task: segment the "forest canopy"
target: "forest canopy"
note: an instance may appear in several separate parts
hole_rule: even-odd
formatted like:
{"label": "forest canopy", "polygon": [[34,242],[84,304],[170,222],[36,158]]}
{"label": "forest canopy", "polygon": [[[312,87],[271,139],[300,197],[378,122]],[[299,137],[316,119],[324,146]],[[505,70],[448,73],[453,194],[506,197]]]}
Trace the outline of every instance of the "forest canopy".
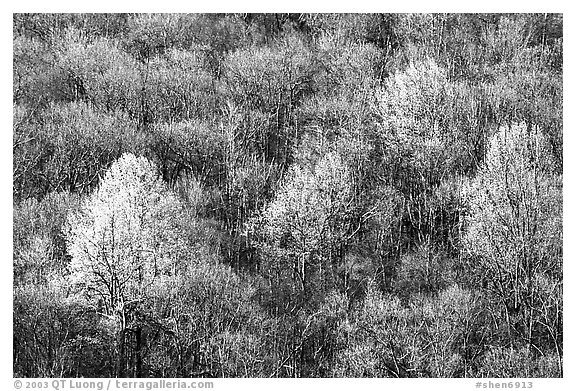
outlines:
{"label": "forest canopy", "polygon": [[22,377],[563,377],[563,121],[563,18],[561,14],[13,14],[13,373]]}

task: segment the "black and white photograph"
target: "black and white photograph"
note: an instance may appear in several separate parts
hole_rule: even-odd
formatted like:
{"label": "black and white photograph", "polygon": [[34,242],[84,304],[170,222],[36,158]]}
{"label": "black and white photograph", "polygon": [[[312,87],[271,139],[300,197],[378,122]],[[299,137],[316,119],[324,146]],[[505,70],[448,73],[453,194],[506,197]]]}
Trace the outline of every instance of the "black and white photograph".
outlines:
{"label": "black and white photograph", "polygon": [[564,377],[563,263],[563,13],[12,13],[12,336],[12,377],[22,379],[75,379],[81,386],[80,378],[139,379],[269,378],[423,378],[526,379]]}

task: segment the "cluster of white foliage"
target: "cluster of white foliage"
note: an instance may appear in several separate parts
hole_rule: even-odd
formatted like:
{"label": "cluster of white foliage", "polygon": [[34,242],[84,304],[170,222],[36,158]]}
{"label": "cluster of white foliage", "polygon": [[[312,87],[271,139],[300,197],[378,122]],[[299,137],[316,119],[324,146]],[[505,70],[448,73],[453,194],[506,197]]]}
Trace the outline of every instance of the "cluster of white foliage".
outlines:
{"label": "cluster of white foliage", "polygon": [[296,248],[302,250],[319,248],[331,233],[330,228],[345,211],[346,207],[350,200],[352,189],[351,176],[345,164],[337,154],[327,153],[316,165],[313,171],[294,165],[290,170],[284,185],[278,192],[274,201],[265,212],[266,230],[267,236],[278,243],[285,240]]}
{"label": "cluster of white foliage", "polygon": [[497,258],[505,270],[512,270],[518,257],[533,256],[537,259],[545,259],[558,252],[562,233],[562,179],[551,172],[552,163],[548,144],[538,129],[529,130],[525,124],[517,124],[510,127],[503,127],[492,137],[485,160],[472,184],[466,190],[470,204],[470,217],[468,221],[469,228],[466,240],[469,249],[474,253]]}
{"label": "cluster of white foliage", "polygon": [[166,189],[153,164],[143,157],[137,157],[131,154],[126,154],[113,164],[102,180],[99,188],[85,201],[80,213],[70,215],[68,220],[69,228],[67,238],[68,250],[72,258],[70,269],[73,282],[81,284],[98,297],[105,299],[113,309],[123,301],[140,295],[156,276],[170,272],[170,249],[174,248],[178,235],[169,235],[170,220],[177,216],[180,205],[177,199]]}
{"label": "cluster of white foliage", "polygon": [[393,75],[378,95],[378,105],[377,110],[386,122],[393,126],[397,133],[409,140],[415,137],[423,137],[427,138],[440,136],[439,131],[440,122],[445,114],[444,108],[452,93],[452,89],[445,70],[437,65],[433,60],[413,63],[404,71]]}
{"label": "cluster of white foliage", "polygon": [[562,176],[553,174],[549,148],[542,134],[536,129],[529,129],[524,123],[508,127],[503,127],[493,136],[485,160],[473,182],[465,190],[470,209],[467,221],[468,230],[464,238],[464,246],[474,258],[486,282],[506,307],[521,310],[523,327],[529,339],[535,324],[542,325],[550,334],[552,339],[557,341],[556,332],[561,312],[561,301],[548,299],[562,297],[562,256]]}

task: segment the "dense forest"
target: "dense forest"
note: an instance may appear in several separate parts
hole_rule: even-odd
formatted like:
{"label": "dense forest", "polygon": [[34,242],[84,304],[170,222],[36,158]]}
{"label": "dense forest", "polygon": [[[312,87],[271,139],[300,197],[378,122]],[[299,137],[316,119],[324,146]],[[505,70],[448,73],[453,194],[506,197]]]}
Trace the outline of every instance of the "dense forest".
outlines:
{"label": "dense forest", "polygon": [[563,18],[553,14],[13,14],[13,373],[18,377],[563,377],[562,177],[563,173]]}

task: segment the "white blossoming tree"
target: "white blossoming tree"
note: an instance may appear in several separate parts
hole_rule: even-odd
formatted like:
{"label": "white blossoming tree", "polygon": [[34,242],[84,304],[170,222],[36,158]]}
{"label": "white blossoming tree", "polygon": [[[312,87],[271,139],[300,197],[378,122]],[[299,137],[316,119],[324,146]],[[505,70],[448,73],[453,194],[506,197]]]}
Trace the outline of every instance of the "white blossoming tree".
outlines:
{"label": "white blossoming tree", "polygon": [[465,246],[473,257],[477,273],[483,284],[498,302],[503,321],[510,336],[542,356],[545,348],[540,341],[548,338],[556,345],[551,347],[558,358],[558,365],[561,370],[562,285],[562,177],[554,174],[551,149],[538,129],[529,129],[524,123],[502,128],[492,138],[486,158],[475,179],[467,189],[470,211],[468,222],[468,230],[464,239]]}
{"label": "white blossoming tree", "polygon": [[138,355],[141,347],[139,343],[142,327],[138,319],[137,311],[150,293],[154,283],[168,275],[174,275],[179,271],[176,260],[184,258],[179,252],[185,248],[182,235],[178,232],[178,223],[181,204],[168,190],[158,175],[153,164],[143,157],[126,154],[113,164],[101,181],[99,188],[85,201],[79,213],[71,214],[68,219],[67,247],[72,259],[70,265],[70,278],[73,285],[81,288],[88,300],[99,307],[99,312],[115,321],[119,328],[118,362],[118,374],[121,375],[125,365],[123,361],[127,331],[133,331],[136,337]]}
{"label": "white blossoming tree", "polygon": [[296,165],[291,168],[284,184],[278,191],[275,199],[264,212],[262,231],[268,256],[268,273],[291,274],[293,287],[306,297],[313,292],[320,293],[322,286],[335,278],[336,247],[345,241],[345,235],[348,229],[346,217],[352,198],[352,186],[350,174],[345,164],[336,153],[328,153],[311,169]]}
{"label": "white blossoming tree", "polygon": [[157,174],[155,168],[146,158],[125,154],[111,167],[104,177],[99,188],[86,200],[80,213],[69,215],[68,250],[72,258],[70,266],[73,281],[85,287],[88,292],[103,300],[106,312],[111,314],[130,300],[135,300],[152,281],[155,277],[169,272],[172,265],[169,256],[178,239],[169,233],[170,218],[176,215],[180,206],[178,201],[166,188]]}

